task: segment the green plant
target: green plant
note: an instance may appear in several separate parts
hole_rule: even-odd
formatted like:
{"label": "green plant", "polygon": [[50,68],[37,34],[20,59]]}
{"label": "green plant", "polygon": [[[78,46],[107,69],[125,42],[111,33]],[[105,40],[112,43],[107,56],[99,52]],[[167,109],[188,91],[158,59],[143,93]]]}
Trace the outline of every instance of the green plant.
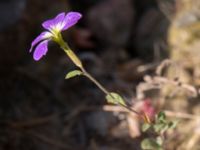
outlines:
{"label": "green plant", "polygon": [[164,148],[165,141],[165,137],[164,135],[166,131],[170,129],[174,129],[179,121],[175,120],[176,121],[167,121],[167,120],[166,116],[164,112],[161,112],[156,115],[155,120],[153,123],[144,123],[142,126],[142,131],[145,132],[151,132],[153,136],[155,133],[155,136],[150,138],[146,138],[142,141],[141,146],[142,149],[147,150],[163,150]]}

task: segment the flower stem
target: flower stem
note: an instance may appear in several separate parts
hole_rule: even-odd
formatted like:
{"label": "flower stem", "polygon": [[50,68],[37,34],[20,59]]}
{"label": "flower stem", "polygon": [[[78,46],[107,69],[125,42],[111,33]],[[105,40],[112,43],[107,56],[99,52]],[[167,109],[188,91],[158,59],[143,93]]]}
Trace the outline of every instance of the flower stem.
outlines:
{"label": "flower stem", "polygon": [[[83,67],[79,69],[81,69],[83,73],[83,75],[84,75],[96,85],[101,91],[105,93],[105,95],[110,95],[114,100],[114,98],[106,88],[101,84],[91,75],[84,69],[84,67]],[[125,105],[119,104],[121,106],[127,109],[132,112],[133,112],[138,115],[141,116],[141,114],[135,110],[130,107],[129,107]],[[143,116],[142,117],[143,119]]]}
{"label": "flower stem", "polygon": [[[72,51],[64,40],[63,41],[62,35],[59,35],[59,37],[57,41],[57,42],[60,46],[65,52],[69,58],[70,58],[75,65],[80,68],[84,76],[86,77],[96,85],[106,96],[108,95],[114,99],[116,98],[114,97],[113,97],[111,93],[101,84],[91,75],[87,72],[83,66],[81,61],[76,54]],[[130,106],[124,105],[120,103],[117,104],[125,108],[143,118],[144,118],[142,114],[131,108]]]}
{"label": "flower stem", "polygon": [[91,75],[84,69],[84,67],[80,68],[82,70],[83,74],[84,75],[90,80],[101,90],[103,91],[101,92],[103,92],[107,95],[109,95],[110,92],[105,88],[102,86],[104,85],[102,85]]}

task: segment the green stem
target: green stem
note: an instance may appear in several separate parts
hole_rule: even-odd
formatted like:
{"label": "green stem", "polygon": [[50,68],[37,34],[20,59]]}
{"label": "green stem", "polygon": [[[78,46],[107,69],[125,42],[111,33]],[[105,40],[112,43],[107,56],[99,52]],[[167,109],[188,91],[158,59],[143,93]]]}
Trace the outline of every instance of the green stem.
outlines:
{"label": "green stem", "polygon": [[[68,56],[73,62],[74,64],[82,70],[84,76],[85,76],[97,86],[105,95],[109,95],[114,99],[115,99],[109,91],[102,85],[91,75],[87,72],[83,66],[81,61],[75,53],[71,50],[67,44],[63,39],[61,34],[59,34],[57,39],[55,39],[55,40],[65,52]],[[130,107],[119,103],[117,103],[121,106],[131,111],[132,112],[133,112],[139,116],[143,118],[143,114],[142,116],[141,114]]]}
{"label": "green stem", "polygon": [[[103,93],[104,91],[105,95],[110,95],[114,100],[115,98],[111,95],[113,94],[109,94],[111,93],[107,90],[105,90],[107,89],[102,86],[104,85],[102,85],[92,76],[83,68],[79,68],[82,70],[83,74],[84,75],[90,80],[98,87],[99,87],[100,91],[101,89]],[[118,102],[119,105],[129,110],[130,111],[131,111],[140,116],[141,116],[141,114],[130,107],[129,107],[125,105],[119,104]]]}
{"label": "green stem", "polygon": [[[102,85],[91,75],[83,68],[80,68],[85,76],[90,80],[98,87],[99,87],[100,91],[101,89],[103,93],[104,91],[105,95],[110,95],[113,99],[115,98],[111,95],[113,94],[109,94],[111,93],[104,87],[102,86],[104,85]],[[142,115],[136,111],[130,107],[129,107],[125,105],[119,104],[121,106],[129,110],[130,111],[131,111],[140,116]]]}
{"label": "green stem", "polygon": [[103,87],[97,80],[84,69],[84,67],[81,67],[83,68],[79,68],[82,70],[83,74],[84,75],[90,80],[100,89],[107,95],[109,95],[110,92],[107,90],[105,90],[107,89]]}

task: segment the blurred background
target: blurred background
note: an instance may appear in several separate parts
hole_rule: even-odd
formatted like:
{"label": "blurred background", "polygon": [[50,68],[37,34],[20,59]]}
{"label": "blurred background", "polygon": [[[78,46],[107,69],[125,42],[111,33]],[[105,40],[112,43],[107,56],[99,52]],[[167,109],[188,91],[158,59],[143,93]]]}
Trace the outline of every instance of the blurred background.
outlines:
{"label": "blurred background", "polygon": [[63,32],[63,36],[70,46],[78,55],[89,72],[110,90],[117,92],[124,96],[133,107],[139,111],[151,110],[156,113],[160,110],[169,110],[171,118],[176,118],[179,112],[178,118],[182,120],[177,129],[165,135],[169,137],[165,146],[169,150],[200,150],[200,123],[199,119],[200,107],[198,96],[192,96],[189,92],[173,86],[166,86],[161,89],[151,89],[148,84],[144,83],[143,77],[147,75],[155,75],[156,68],[167,58],[173,65],[165,71],[165,78],[170,79],[177,79],[182,83],[191,85],[196,88],[200,86],[200,18],[200,0],[194,0],[80,0],[0,0],[0,106],[0,149],[5,150],[109,150],[140,150],[140,143],[142,139],[154,135],[142,133],[140,129],[142,122],[138,117],[115,106],[107,105],[103,93],[84,77],[64,80],[66,73],[76,68],[61,49],[54,43],[49,44],[49,50],[46,56],[36,63],[28,51],[33,39],[43,30],[41,24],[44,21],[55,16],[60,12],[77,11],[82,13],[83,17],[77,25],[67,31]]}

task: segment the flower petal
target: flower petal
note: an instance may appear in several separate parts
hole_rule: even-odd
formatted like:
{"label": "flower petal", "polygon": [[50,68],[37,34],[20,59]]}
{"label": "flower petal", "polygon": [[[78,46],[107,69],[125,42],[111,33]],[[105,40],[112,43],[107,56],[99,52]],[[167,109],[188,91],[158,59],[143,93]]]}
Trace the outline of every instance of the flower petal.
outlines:
{"label": "flower petal", "polygon": [[66,16],[63,22],[64,26],[62,30],[65,30],[76,24],[78,21],[82,16],[79,12],[69,12]]}
{"label": "flower petal", "polygon": [[58,23],[59,24],[60,23],[61,25],[65,17],[65,13],[63,12],[59,14],[55,17],[56,18],[50,19],[42,23],[42,26],[46,29],[51,30],[51,29],[56,27]]}
{"label": "flower petal", "polygon": [[41,41],[49,38],[53,35],[49,32],[45,32],[47,31],[43,32],[38,36],[35,38],[31,44],[31,48],[30,48],[29,52],[31,52],[34,46],[40,42]]}
{"label": "flower petal", "polygon": [[53,24],[53,20],[51,19],[49,20],[48,20],[42,23],[42,26],[46,29],[48,30],[52,28]]}
{"label": "flower petal", "polygon": [[45,55],[46,55],[46,54],[48,50],[48,41],[50,40],[46,40],[44,41],[43,41],[39,44],[38,45],[35,50],[33,56],[34,60],[38,61],[39,60]]}
{"label": "flower petal", "polygon": [[65,13],[63,12],[59,14],[58,14],[54,20],[54,24],[56,25],[63,22],[63,21],[65,17]]}

